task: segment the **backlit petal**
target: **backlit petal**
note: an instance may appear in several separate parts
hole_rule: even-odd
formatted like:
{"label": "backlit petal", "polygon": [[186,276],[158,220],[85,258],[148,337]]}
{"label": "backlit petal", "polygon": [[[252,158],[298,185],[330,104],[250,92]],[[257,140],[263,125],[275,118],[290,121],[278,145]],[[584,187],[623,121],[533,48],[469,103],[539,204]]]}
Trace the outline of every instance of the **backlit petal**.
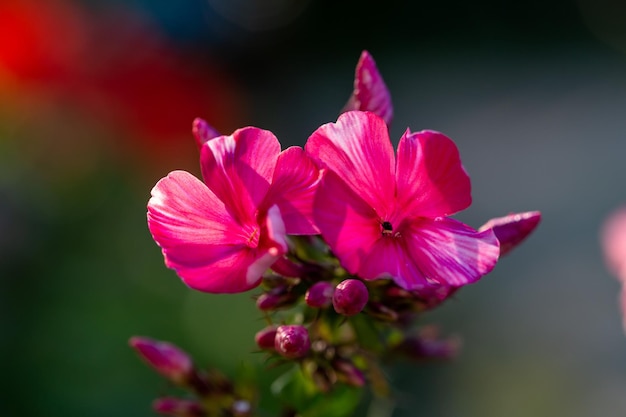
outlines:
{"label": "backlit petal", "polygon": [[386,236],[378,239],[365,256],[358,272],[359,276],[365,279],[387,278],[391,278],[400,286],[406,289],[413,290],[427,287],[429,283],[410,256],[405,246],[404,239]]}
{"label": "backlit petal", "polygon": [[432,218],[450,215],[466,208],[471,204],[471,190],[470,179],[462,165],[457,147],[452,141],[443,134],[433,131],[424,131],[411,133],[408,129],[401,139],[398,147],[396,176],[397,184],[398,205],[405,214],[412,216],[420,216]]}
{"label": "backlit petal", "polygon": [[177,273],[189,287],[201,291],[212,293],[237,293],[246,291],[256,287],[260,284],[263,272],[268,269],[277,258],[276,255],[267,250],[255,250],[248,248],[239,248],[239,250],[229,253],[225,252],[223,257],[214,259],[211,264],[202,267],[190,268],[182,266],[177,269]]}
{"label": "backlit petal", "polygon": [[338,176],[330,171],[326,171],[323,176],[316,194],[314,205],[314,215],[315,223],[319,228],[324,239],[345,268],[351,273],[356,273],[359,269],[365,255],[369,253],[370,249],[381,236],[381,226],[378,220],[378,216],[372,208],[349,188],[345,184]]}
{"label": "backlit petal", "polygon": [[315,164],[304,152],[302,148],[296,147],[290,147],[281,153],[278,158],[273,180],[265,200],[266,205],[278,204],[287,233],[300,235],[317,234],[320,233],[313,221],[313,202],[321,174]]}
{"label": "backlit petal", "polygon": [[256,260],[264,255],[267,250],[262,248],[255,248],[251,237],[260,234],[259,226],[255,224],[239,225],[215,194],[193,175],[183,171],[174,171],[158,182],[152,191],[152,197],[148,204],[148,225],[153,238],[162,249],[167,267],[175,270],[184,282],[191,287],[204,291],[217,292],[238,292],[257,284],[260,277],[254,282],[247,277],[247,270]]}
{"label": "backlit petal", "polygon": [[[427,280],[453,286],[460,286],[474,282],[493,269],[498,259],[499,253],[499,244],[492,230],[478,232],[466,225],[456,220],[449,218],[427,219],[410,219],[401,227],[403,237],[406,241],[407,248],[412,258]],[[406,289],[411,289],[422,283],[407,279],[405,283],[396,282]]]}
{"label": "backlit petal", "polygon": [[393,108],[390,93],[383,79],[378,70],[375,62],[371,55],[367,51],[363,51],[357,64],[355,72],[354,87],[353,93],[343,111],[357,110],[366,111],[370,111],[381,117],[388,126],[391,122],[393,117]]}
{"label": "backlit petal", "polygon": [[342,114],[336,123],[329,123],[322,126],[315,131],[308,140],[305,149],[319,165],[333,171],[359,196],[375,209],[380,216],[384,217],[392,211],[395,193],[394,165],[395,161],[393,150],[384,120],[370,112],[351,111]]}
{"label": "backlit petal", "polygon": [[231,136],[221,136],[208,140],[201,150],[201,163],[202,173],[205,183],[218,197],[240,222],[244,223],[251,220],[264,198],[269,188],[280,151],[280,145],[277,139],[271,132],[253,127],[248,127],[235,131]]}

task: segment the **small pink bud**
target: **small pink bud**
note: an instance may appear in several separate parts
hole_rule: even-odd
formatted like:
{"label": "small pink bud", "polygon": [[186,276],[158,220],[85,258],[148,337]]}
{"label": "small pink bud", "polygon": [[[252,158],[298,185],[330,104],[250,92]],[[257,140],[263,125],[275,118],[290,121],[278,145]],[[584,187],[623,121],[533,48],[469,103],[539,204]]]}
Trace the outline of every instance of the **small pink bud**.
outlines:
{"label": "small pink bud", "polygon": [[263,329],[256,333],[255,337],[255,341],[258,347],[265,350],[274,350],[275,341],[277,330],[277,326],[270,326]]}
{"label": "small pink bud", "polygon": [[189,380],[193,374],[194,370],[192,361],[189,355],[174,345],[167,342],[158,341],[144,337],[135,336],[131,338],[129,342],[130,346],[134,348],[141,358],[151,366],[158,372],[167,378],[178,384],[183,384]]}
{"label": "small pink bud", "polygon": [[368,291],[365,285],[362,281],[355,279],[348,279],[343,281],[336,286],[332,301],[334,308],[337,313],[349,316],[355,315],[362,311],[368,301],[369,296]]}
{"label": "small pink bud", "polygon": [[308,331],[304,326],[298,325],[282,325],[277,328],[274,347],[278,353],[287,358],[291,358],[291,359],[303,357],[307,354],[310,348],[310,341]]}
{"label": "small pink bud", "polygon": [[300,277],[304,275],[305,270],[303,266],[298,264],[283,256],[279,258],[272,264],[271,269],[275,272],[285,277]]}
{"label": "small pink bud", "polygon": [[538,210],[529,212],[510,214],[506,216],[492,219],[480,227],[479,231],[483,231],[492,229],[496,237],[500,243],[500,256],[504,256],[516,247],[532,233],[538,225],[541,219],[541,214]]}
{"label": "small pink bud", "polygon": [[417,335],[407,337],[397,348],[409,357],[415,359],[437,359],[444,360],[451,359],[457,356],[461,347],[461,340],[457,337],[440,338],[439,331],[435,326],[428,326],[421,329]]}
{"label": "small pink bud", "polygon": [[163,397],[155,400],[152,405],[154,411],[160,414],[178,417],[201,417],[206,415],[206,414],[200,403],[190,400],[186,400],[173,397]]}
{"label": "small pink bud", "polygon": [[256,304],[257,308],[263,311],[268,311],[291,305],[298,298],[290,292],[287,286],[280,286],[273,288],[267,292],[260,295],[257,299]]}
{"label": "small pink bud", "polygon": [[220,136],[220,133],[201,118],[197,118],[193,121],[192,128],[192,132],[194,136],[198,149],[201,149],[203,145],[211,139]]}
{"label": "small pink bud", "polygon": [[383,118],[388,126],[393,118],[393,108],[390,93],[380,73],[372,56],[367,51],[363,51],[358,61],[355,72],[354,85],[354,90],[347,103],[344,107],[343,112],[353,110],[370,111]]}
{"label": "small pink bud", "polygon": [[358,387],[364,386],[366,382],[365,377],[362,371],[357,368],[351,361],[344,359],[337,359],[332,362],[333,367],[336,372],[339,379],[350,385]]}
{"label": "small pink bud", "polygon": [[327,281],[321,281],[312,285],[307,291],[305,295],[305,301],[308,306],[315,308],[325,308],[329,306],[332,302],[334,292],[334,288],[333,284]]}

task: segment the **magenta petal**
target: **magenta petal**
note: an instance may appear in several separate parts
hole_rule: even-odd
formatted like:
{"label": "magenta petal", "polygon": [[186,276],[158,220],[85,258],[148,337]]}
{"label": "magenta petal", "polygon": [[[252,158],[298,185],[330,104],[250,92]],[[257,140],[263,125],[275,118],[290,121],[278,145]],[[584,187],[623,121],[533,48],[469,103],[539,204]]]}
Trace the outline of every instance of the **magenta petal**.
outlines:
{"label": "magenta petal", "polygon": [[198,149],[201,150],[202,146],[211,139],[216,137],[221,136],[219,132],[202,119],[197,118],[193,121],[192,128],[192,132],[194,136]]}
{"label": "magenta petal", "polygon": [[506,216],[492,219],[479,228],[480,231],[492,229],[500,243],[500,256],[504,256],[524,241],[535,229],[538,225],[541,219],[541,213],[538,211],[532,211],[530,212],[518,213],[510,214]]}
{"label": "magenta petal", "polygon": [[[456,220],[449,218],[427,219],[418,219],[408,220],[402,228],[402,234],[406,242],[407,248],[412,258],[426,278],[430,282],[453,286],[460,286],[474,282],[492,270],[496,265],[499,254],[499,244],[492,230],[478,232],[466,225]],[[412,289],[421,282],[411,280],[411,276],[405,283],[396,282],[406,289]]]}
{"label": "magenta petal", "polygon": [[421,289],[429,285],[427,280],[411,257],[405,246],[404,239],[391,237],[380,237],[364,257],[361,267],[357,274],[364,279],[391,278],[400,286],[409,290]]}
{"label": "magenta petal", "polygon": [[274,250],[256,250],[244,247],[240,247],[230,253],[224,252],[222,258],[213,258],[210,264],[200,267],[188,268],[184,265],[176,268],[177,273],[189,287],[201,291],[212,293],[237,293],[247,291],[259,285],[263,274],[277,258]]}
{"label": "magenta petal", "polygon": [[182,171],[174,171],[157,183],[151,192],[152,196],[148,203],[148,226],[156,242],[165,250],[176,248],[179,244],[204,246],[209,242],[213,245],[231,245],[246,244],[247,236],[226,209],[223,203],[199,180],[188,172]]}
{"label": "magenta petal", "polygon": [[359,110],[362,111],[370,111],[381,117],[388,126],[391,122],[393,117],[393,108],[390,93],[383,79],[378,70],[375,62],[371,55],[367,51],[363,51],[357,64],[355,72],[354,86],[354,90],[350,98],[343,111]]}
{"label": "magenta petal", "polygon": [[319,228],[324,239],[343,266],[351,273],[355,274],[359,269],[365,255],[370,252],[370,248],[381,237],[381,227],[376,212],[364,201],[351,190],[337,175],[330,171],[326,171],[319,185],[314,204],[314,215],[315,223]]}
{"label": "magenta petal", "polygon": [[413,133],[407,130],[401,139],[398,148],[396,177],[398,202],[404,213],[411,215],[431,218],[450,215],[466,208],[471,204],[471,190],[470,179],[462,165],[457,147],[449,138],[442,134],[434,131],[424,131]]}
{"label": "magenta petal", "polygon": [[318,234],[319,232],[313,221],[313,203],[318,184],[321,177],[320,172],[314,163],[304,152],[302,148],[296,147],[290,147],[281,153],[278,158],[273,180],[265,200],[266,205],[276,204],[279,208],[288,234],[305,235]]}
{"label": "magenta petal", "polygon": [[392,146],[390,142],[387,127],[382,119],[374,114],[369,112],[350,111],[340,115],[337,122],[325,124],[319,128],[310,136],[305,147],[306,152],[321,166],[334,172],[358,195],[377,211],[380,216],[384,217],[392,211],[395,198],[395,159]]}
{"label": "magenta petal", "polygon": [[239,225],[218,198],[199,180],[189,173],[182,171],[174,171],[158,182],[152,191],[152,197],[148,204],[148,226],[155,241],[162,249],[166,265],[175,270],[182,280],[191,287],[202,291],[213,292],[241,292],[256,286],[260,280],[260,276],[248,277],[248,268],[268,253],[269,249],[254,248],[254,237],[260,235],[260,227],[255,224]]}
{"label": "magenta petal", "polygon": [[239,221],[244,223],[250,220],[265,197],[270,186],[280,149],[280,145],[276,137],[269,131],[251,127],[236,130],[231,136],[220,136],[210,140],[201,149],[201,163],[202,173],[205,183],[234,214]]}

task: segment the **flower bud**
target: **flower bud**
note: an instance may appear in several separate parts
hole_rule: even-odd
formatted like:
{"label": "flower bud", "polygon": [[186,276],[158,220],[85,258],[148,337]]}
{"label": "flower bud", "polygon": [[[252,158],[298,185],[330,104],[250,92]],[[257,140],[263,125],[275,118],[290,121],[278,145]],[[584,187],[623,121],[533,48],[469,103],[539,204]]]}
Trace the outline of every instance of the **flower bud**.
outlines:
{"label": "flower bud", "polygon": [[298,325],[282,325],[277,328],[274,347],[278,353],[287,358],[293,359],[302,357],[306,355],[310,348],[310,341],[308,331],[304,326]]}
{"label": "flower bud", "polygon": [[190,379],[194,372],[192,361],[188,354],[168,342],[157,341],[149,338],[136,336],[130,339],[129,344],[136,350],[140,357],[161,374],[172,381],[180,385],[185,383]]}
{"label": "flower bud", "polygon": [[200,403],[190,400],[186,400],[173,397],[166,397],[162,398],[159,398],[154,401],[152,405],[154,411],[160,414],[177,417],[201,417],[206,415],[206,414]]}
{"label": "flower bud", "polygon": [[270,326],[263,329],[256,333],[255,337],[255,341],[258,347],[264,350],[274,350],[275,341],[277,330],[276,326]]}
{"label": "flower bud", "polygon": [[451,359],[457,356],[461,346],[461,340],[457,337],[440,338],[438,328],[431,326],[424,328],[416,335],[406,337],[402,343],[396,348],[409,357],[415,359],[437,359],[444,360]]}
{"label": "flower bud", "polygon": [[291,305],[298,297],[291,292],[287,286],[278,286],[280,287],[273,288],[269,291],[260,295],[257,299],[256,304],[257,308],[263,311],[268,311]]}
{"label": "flower bud", "polygon": [[315,308],[325,308],[329,306],[332,302],[334,291],[333,284],[327,281],[319,281],[311,286],[307,291],[305,295],[305,301],[308,306]]}
{"label": "flower bud", "polygon": [[398,321],[399,317],[398,313],[396,311],[381,303],[375,302],[371,302],[368,307],[367,313],[371,316],[383,321],[393,322]]}
{"label": "flower bud", "polygon": [[337,374],[338,378],[349,385],[353,386],[358,387],[364,386],[366,382],[365,377],[362,371],[357,368],[352,362],[346,359],[337,358],[333,361],[332,365]]}
{"label": "flower bud", "polygon": [[538,225],[541,219],[541,214],[538,210],[529,212],[510,214],[506,216],[492,219],[479,228],[480,232],[490,229],[492,229],[500,244],[500,256],[504,256],[521,243]]}
{"label": "flower bud", "polygon": [[193,122],[192,127],[192,132],[194,136],[197,147],[201,149],[205,143],[214,138],[220,136],[219,132],[205,121],[197,117]]}
{"label": "flower bud", "polygon": [[360,313],[367,303],[369,296],[367,288],[362,281],[355,279],[348,279],[343,281],[336,286],[332,301],[335,311],[340,314],[351,316]]}

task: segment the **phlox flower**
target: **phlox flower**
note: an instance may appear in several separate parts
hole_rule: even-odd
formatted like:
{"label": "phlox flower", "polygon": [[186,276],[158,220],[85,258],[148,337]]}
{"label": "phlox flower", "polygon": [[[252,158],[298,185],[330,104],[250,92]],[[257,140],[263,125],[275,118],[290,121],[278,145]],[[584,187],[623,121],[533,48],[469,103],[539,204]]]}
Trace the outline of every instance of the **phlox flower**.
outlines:
{"label": "phlox flower", "polygon": [[479,232],[448,216],[468,207],[471,202],[470,180],[461,163],[457,148],[449,138],[435,131],[405,132],[399,143],[396,157],[389,138],[387,125],[382,118],[371,112],[349,111],[341,115],[336,123],[328,123],[317,129],[306,142],[305,150],[324,170],[314,203],[314,220],[326,242],[347,271],[364,279],[391,278],[404,289],[417,290],[435,286],[458,287],[475,281],[492,270],[498,259],[499,243],[491,229]]}
{"label": "phlox flower", "polygon": [[258,285],[264,272],[288,251],[286,234],[318,234],[312,218],[313,199],[319,179],[319,171],[300,147],[291,147],[281,152],[279,141],[271,132],[253,127],[236,130],[232,135],[212,137],[216,132],[201,128],[204,122],[196,120],[194,130],[196,136],[206,134],[205,138],[196,138],[201,145],[201,169],[204,182],[185,171],[175,171],[159,181],[153,189],[148,204],[148,226],[155,241],[161,247],[167,266],[175,271],[189,287],[202,291],[216,293],[233,293],[246,291]]}

